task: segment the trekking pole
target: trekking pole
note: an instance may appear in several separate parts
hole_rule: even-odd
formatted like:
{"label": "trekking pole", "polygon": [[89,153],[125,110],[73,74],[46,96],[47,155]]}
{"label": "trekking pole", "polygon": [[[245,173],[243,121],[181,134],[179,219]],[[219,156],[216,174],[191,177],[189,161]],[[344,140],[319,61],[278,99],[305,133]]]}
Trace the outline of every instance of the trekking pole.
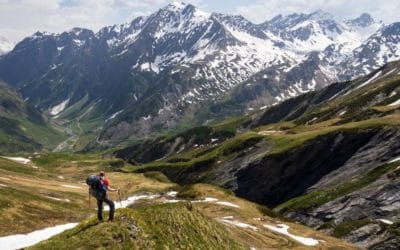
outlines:
{"label": "trekking pole", "polygon": [[121,198],[120,189],[118,189],[118,194],[121,207],[122,209],[122,202]]}
{"label": "trekking pole", "polygon": [[91,208],[91,202],[90,193],[90,189],[88,193],[89,205],[89,211]]}

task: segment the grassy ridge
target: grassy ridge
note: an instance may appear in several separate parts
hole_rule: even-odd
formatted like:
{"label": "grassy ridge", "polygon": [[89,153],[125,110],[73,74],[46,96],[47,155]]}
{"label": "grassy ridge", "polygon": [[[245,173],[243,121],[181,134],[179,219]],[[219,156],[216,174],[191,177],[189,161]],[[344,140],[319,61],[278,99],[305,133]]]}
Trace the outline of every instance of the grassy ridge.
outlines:
{"label": "grassy ridge", "polygon": [[175,204],[151,205],[132,210],[128,209],[118,210],[116,215],[115,222],[98,224],[95,219],[83,222],[77,227],[52,238],[29,249],[93,249],[101,248],[114,249],[228,249],[246,249],[243,245],[236,240],[223,226],[183,203]]}

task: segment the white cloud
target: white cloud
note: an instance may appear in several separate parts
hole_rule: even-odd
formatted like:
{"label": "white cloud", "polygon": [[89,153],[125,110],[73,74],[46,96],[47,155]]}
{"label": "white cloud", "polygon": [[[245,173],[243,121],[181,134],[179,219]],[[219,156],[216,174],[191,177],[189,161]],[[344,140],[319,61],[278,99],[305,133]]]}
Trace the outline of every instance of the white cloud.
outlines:
{"label": "white cloud", "polygon": [[[0,35],[12,41],[16,42],[38,31],[46,31],[59,33],[77,27],[88,28],[96,31],[102,27],[121,23],[130,22],[133,18],[144,15],[148,15],[168,4],[172,0],[45,0],[0,0]],[[227,5],[215,0],[186,0],[185,2],[191,3],[204,10],[225,12],[234,10],[255,22],[263,22],[280,13],[285,14],[296,12],[309,13],[318,9],[322,9],[340,17],[354,17],[364,12],[370,12],[375,19],[383,19],[386,23],[400,21],[398,11],[400,7],[400,1],[396,0],[377,1],[373,0],[242,0],[232,0]]]}
{"label": "white cloud", "polygon": [[266,21],[279,14],[304,13],[310,13],[319,9],[323,10],[330,13],[339,18],[353,18],[358,16],[364,12],[370,13],[375,19],[384,21],[388,23],[400,21],[400,16],[398,11],[400,8],[400,1],[396,0],[387,0],[383,1],[369,0],[258,0],[253,3],[242,5],[236,7],[236,12],[257,23]]}
{"label": "white cloud", "polygon": [[76,27],[90,28],[96,31],[102,27],[119,23],[127,22],[140,15],[149,14],[168,3],[168,0],[66,0],[49,0],[45,1],[39,0],[0,0],[0,34],[6,37],[10,40],[17,41],[37,31],[46,31],[58,33]]}

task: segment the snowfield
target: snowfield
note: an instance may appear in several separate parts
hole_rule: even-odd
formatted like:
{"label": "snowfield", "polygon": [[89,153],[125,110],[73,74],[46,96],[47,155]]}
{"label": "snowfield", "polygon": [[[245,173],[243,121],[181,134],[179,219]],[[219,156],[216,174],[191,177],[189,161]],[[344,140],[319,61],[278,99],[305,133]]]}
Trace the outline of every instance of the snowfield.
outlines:
{"label": "snowfield", "polygon": [[294,235],[288,232],[288,230],[290,227],[285,224],[278,224],[277,226],[265,225],[263,226],[273,231],[286,235],[295,240],[299,242],[304,245],[309,246],[314,246],[318,244],[319,242],[319,241],[312,238],[308,238]]}
{"label": "snowfield", "polygon": [[62,112],[66,107],[70,100],[71,99],[68,99],[64,101],[50,109],[50,113],[51,115],[55,116]]}
{"label": "snowfield", "polygon": [[75,227],[78,223],[67,223],[69,224],[60,225],[39,230],[26,234],[21,234],[13,235],[2,237],[0,237],[0,245],[2,250],[8,250],[19,249],[31,246],[36,244],[51,237],[71,228]]}
{"label": "snowfield", "polygon": [[220,221],[226,224],[228,224],[236,226],[242,228],[248,228],[254,231],[258,231],[258,228],[249,224],[245,223],[235,220],[234,220],[230,217],[224,217],[220,219]]}
{"label": "snowfield", "polygon": [[31,163],[31,160],[26,158],[20,157],[12,157],[0,156],[2,158],[6,159],[20,163],[24,164],[28,164]]}

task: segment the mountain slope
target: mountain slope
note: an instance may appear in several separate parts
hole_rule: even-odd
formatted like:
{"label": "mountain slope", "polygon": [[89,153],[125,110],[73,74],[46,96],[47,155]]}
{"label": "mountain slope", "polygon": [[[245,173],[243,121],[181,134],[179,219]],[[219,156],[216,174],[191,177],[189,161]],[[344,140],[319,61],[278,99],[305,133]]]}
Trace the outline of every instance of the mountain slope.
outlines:
{"label": "mountain slope", "polygon": [[[68,245],[85,246],[93,248],[103,247],[116,248],[126,248],[139,249],[144,248],[155,249],[168,247],[173,248],[195,249],[199,248],[216,249],[230,248],[234,249],[265,248],[280,248],[301,249],[305,247],[340,247],[344,249],[357,249],[353,246],[316,232],[305,227],[284,221],[284,225],[291,229],[289,234],[281,233],[273,230],[277,222],[283,221],[279,218],[273,218],[261,212],[269,210],[243,200],[232,197],[226,191],[207,185],[200,184],[184,188],[178,195],[178,199],[163,197],[156,199],[135,203],[127,209],[117,210],[117,215],[115,221],[111,223],[99,223],[93,219],[82,223],[75,228],[40,244],[36,245],[31,249],[51,249],[58,248],[63,249],[67,240]],[[101,237],[105,241],[90,241],[94,237]],[[230,201],[218,201],[222,199]]]}
{"label": "mountain slope", "polygon": [[22,151],[26,151],[30,152],[43,149],[46,146],[52,147],[54,145],[63,138],[62,134],[51,127],[39,112],[23,101],[21,97],[4,82],[0,81],[0,140],[1,144],[0,149],[0,153],[9,153]]}
{"label": "mountain slope", "polygon": [[[0,226],[0,237],[0,241],[4,249],[28,248],[30,242],[38,240],[48,234],[42,231],[35,231],[34,234],[21,235],[46,227],[83,220],[78,226],[31,248],[36,249],[64,249],[72,246],[76,248],[103,248],[158,249],[167,246],[171,248],[190,248],[224,249],[228,247],[234,249],[248,249],[252,247],[257,249],[278,248],[302,249],[312,247],[321,248],[339,247],[343,249],[358,249],[352,245],[311,229],[286,220],[263,206],[235,197],[231,192],[210,185],[200,184],[182,187],[170,181],[160,173],[155,172],[143,174],[124,173],[120,170],[130,165],[120,160],[102,155],[49,153],[32,155],[29,161],[23,164],[12,159],[0,158],[0,199],[2,203],[0,217],[2,222]],[[87,186],[82,182],[89,173],[94,173],[104,169],[113,186],[117,186],[122,190],[120,198],[115,192],[108,195],[115,201],[116,209],[115,221],[98,223],[96,218],[86,219],[96,215],[95,205],[88,203]],[[33,240],[33,235],[39,236]]]}
{"label": "mountain slope", "polygon": [[[182,204],[167,204],[167,205],[147,207],[140,209],[133,210],[127,209],[119,212],[115,222],[98,224],[96,220],[84,223],[72,230],[64,233],[47,242],[42,243],[30,249],[67,249],[72,246],[78,248],[84,245],[86,248],[97,248],[101,247],[110,248],[141,249],[145,248],[149,249],[186,247],[184,248],[197,248],[218,249],[222,244],[228,246],[232,249],[246,249],[245,246],[241,245],[229,232],[215,222],[205,217],[197,211],[191,211]],[[89,239],[101,238],[101,241],[93,240]],[[161,212],[163,216],[157,216]]]}
{"label": "mountain slope", "polygon": [[[226,116],[241,114],[268,106],[309,91],[322,88],[336,80],[346,80],[369,72],[384,63],[398,58],[396,23],[387,26],[373,20],[367,13],[353,20],[338,21],[330,14],[320,11],[309,14],[296,14],[277,17],[260,25],[254,24],[242,17],[215,13],[206,13],[189,4],[175,2],[146,17],[139,17],[127,24],[105,27],[96,33],[89,30],[76,28],[62,34],[36,33],[20,42],[12,51],[0,59],[0,77],[17,87],[28,101],[48,114],[56,122],[73,127],[74,136],[78,138],[79,150],[90,142],[90,147],[107,147],[131,139],[141,138],[174,129],[197,125]],[[379,49],[379,53],[366,53],[372,45]]]}
{"label": "mountain slope", "polygon": [[[195,145],[193,141],[180,139],[181,135],[168,139],[161,138],[144,147],[139,145],[117,152],[118,156],[129,160],[137,165],[124,170],[136,172],[161,171],[172,180],[182,184],[201,182],[211,183],[232,190],[239,196],[271,207],[275,207],[289,217],[368,248],[391,247],[398,243],[398,232],[394,230],[398,216],[398,167],[399,147],[400,69],[398,61],[388,64],[364,77],[349,82],[335,83],[319,91],[312,92],[286,101],[242,119],[212,126],[207,132],[210,136],[218,128],[229,128],[237,134],[224,138],[211,136]],[[160,148],[168,141],[178,147],[155,156],[153,149]],[[382,224],[381,219],[394,222],[393,226]],[[196,138],[197,130],[191,130],[192,138]],[[138,157],[146,154],[146,158]]]}

